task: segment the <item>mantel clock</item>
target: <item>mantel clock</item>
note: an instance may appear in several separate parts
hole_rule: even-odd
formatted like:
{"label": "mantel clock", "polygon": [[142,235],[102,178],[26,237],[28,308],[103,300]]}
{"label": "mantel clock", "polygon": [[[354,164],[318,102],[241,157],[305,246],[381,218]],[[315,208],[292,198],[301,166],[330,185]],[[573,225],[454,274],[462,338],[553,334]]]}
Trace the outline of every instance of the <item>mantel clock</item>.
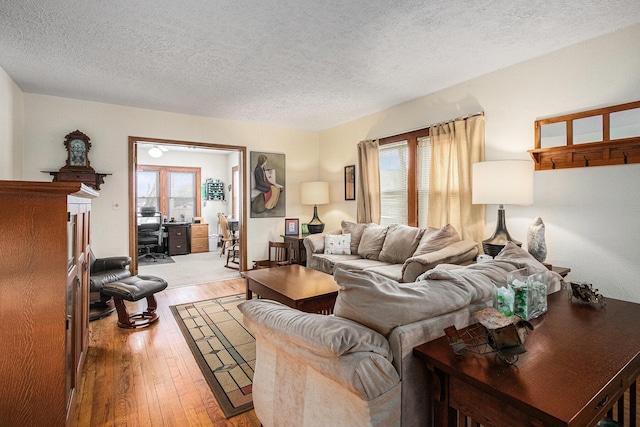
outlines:
{"label": "mantel clock", "polygon": [[64,145],[67,151],[67,156],[66,165],[56,172],[43,172],[48,173],[54,177],[53,181],[68,182],[81,182],[97,190],[100,190],[100,185],[104,183],[104,177],[111,174],[96,173],[94,169],[91,167],[88,154],[91,148],[90,138],[78,129],[65,136]]}

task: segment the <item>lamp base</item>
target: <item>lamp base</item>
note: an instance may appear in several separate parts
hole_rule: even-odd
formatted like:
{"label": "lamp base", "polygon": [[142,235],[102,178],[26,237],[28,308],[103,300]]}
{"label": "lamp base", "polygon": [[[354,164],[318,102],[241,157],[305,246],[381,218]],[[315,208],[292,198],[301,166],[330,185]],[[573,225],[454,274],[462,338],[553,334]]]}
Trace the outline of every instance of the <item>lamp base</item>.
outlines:
{"label": "lamp base", "polygon": [[315,234],[322,233],[324,229],[325,225],[324,223],[320,224],[307,224],[309,234]]}
{"label": "lamp base", "polygon": [[505,212],[503,205],[500,205],[498,211],[497,226],[492,236],[482,242],[483,251],[484,253],[493,257],[497,256],[504,247],[507,242],[512,242],[520,247],[522,243],[512,238],[509,233],[506,227]]}
{"label": "lamp base", "polygon": [[314,205],[314,215],[312,219],[307,225],[309,233],[310,234],[315,234],[322,233],[324,229],[325,225],[318,217],[317,212],[317,205]]}
{"label": "lamp base", "polygon": [[[495,244],[487,243],[487,241],[483,241],[482,243],[483,251],[484,253],[493,257],[497,256],[507,243],[499,244]],[[518,246],[521,247],[522,243],[515,241],[511,241],[514,243]]]}

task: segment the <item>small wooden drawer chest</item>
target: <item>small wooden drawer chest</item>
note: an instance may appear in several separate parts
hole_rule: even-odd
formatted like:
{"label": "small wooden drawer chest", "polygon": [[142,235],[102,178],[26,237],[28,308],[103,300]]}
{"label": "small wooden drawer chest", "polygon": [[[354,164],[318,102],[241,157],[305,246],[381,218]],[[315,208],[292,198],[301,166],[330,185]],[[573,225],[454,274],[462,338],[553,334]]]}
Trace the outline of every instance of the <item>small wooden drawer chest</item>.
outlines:
{"label": "small wooden drawer chest", "polygon": [[198,224],[191,224],[191,253],[209,252],[208,228],[208,224],[202,223]]}

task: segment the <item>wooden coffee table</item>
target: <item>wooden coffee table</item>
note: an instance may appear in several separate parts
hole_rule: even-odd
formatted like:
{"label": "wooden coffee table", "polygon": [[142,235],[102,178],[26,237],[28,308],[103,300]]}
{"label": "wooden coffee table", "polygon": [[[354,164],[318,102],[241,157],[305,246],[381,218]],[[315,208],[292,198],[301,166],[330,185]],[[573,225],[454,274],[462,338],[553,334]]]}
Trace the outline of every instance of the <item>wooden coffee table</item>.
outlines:
{"label": "wooden coffee table", "polygon": [[[566,289],[548,296],[548,313],[530,322],[536,326],[525,341],[526,353],[520,354],[515,366],[510,366],[496,359],[494,354],[474,354],[466,351],[462,356],[456,356],[446,338],[442,337],[415,348],[413,354],[426,362],[433,405],[433,426],[452,425],[461,413],[476,422],[486,425],[507,427],[524,426],[594,426],[615,405],[619,413],[623,403],[620,399],[628,388],[631,404],[630,418],[624,420],[624,426],[636,426],[636,379],[640,373],[640,304],[611,299],[607,299],[606,309],[569,301]],[[622,422],[618,414],[617,421]]]}
{"label": "wooden coffee table", "polygon": [[287,266],[246,271],[241,273],[247,282],[246,299],[252,299],[254,293],[263,298],[274,300],[296,309],[311,313],[332,314],[339,287],[332,276],[300,265],[295,264]]}

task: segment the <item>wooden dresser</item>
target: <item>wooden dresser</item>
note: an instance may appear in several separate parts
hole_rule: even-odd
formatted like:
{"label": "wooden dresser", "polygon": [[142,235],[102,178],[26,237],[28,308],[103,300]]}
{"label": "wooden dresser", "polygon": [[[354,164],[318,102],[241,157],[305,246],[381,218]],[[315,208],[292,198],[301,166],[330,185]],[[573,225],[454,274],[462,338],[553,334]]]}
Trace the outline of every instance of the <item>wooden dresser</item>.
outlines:
{"label": "wooden dresser", "polygon": [[209,252],[208,229],[208,224],[204,223],[195,223],[191,225],[191,253]]}
{"label": "wooden dresser", "polygon": [[9,181],[0,181],[0,205],[4,214],[0,236],[0,337],[3,349],[0,353],[0,377],[3,385],[0,409],[0,426],[64,426],[70,424],[75,395],[88,345],[88,326],[91,199],[99,194],[82,183]]}

